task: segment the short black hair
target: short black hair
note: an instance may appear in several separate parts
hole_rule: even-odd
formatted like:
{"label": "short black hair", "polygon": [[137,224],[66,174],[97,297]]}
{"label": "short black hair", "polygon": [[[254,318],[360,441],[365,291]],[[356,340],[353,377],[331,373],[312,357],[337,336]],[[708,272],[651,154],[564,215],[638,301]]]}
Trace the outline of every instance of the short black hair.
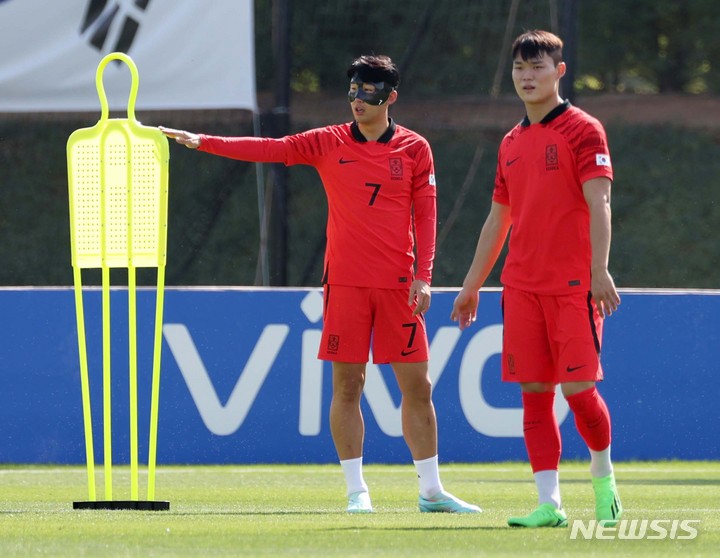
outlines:
{"label": "short black hair", "polygon": [[532,30],[525,32],[517,37],[513,42],[511,51],[513,60],[519,55],[526,61],[533,59],[546,53],[552,58],[556,67],[563,60],[562,55],[563,41],[556,35],[547,31],[539,30]]}
{"label": "short black hair", "polygon": [[396,88],[400,82],[400,76],[398,67],[388,56],[382,55],[362,55],[355,59],[351,64],[347,71],[348,78],[353,78],[356,74],[361,82],[376,83],[383,82],[392,88]]}

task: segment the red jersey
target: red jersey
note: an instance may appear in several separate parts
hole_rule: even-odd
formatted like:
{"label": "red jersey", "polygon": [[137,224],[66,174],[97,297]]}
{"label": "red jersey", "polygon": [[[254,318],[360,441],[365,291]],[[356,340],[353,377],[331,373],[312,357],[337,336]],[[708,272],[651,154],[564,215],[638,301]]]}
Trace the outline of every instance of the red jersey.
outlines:
{"label": "red jersey", "polygon": [[499,149],[493,201],[510,206],[512,225],[507,256],[501,278],[502,283],[518,289],[539,294],[558,295],[590,290],[591,254],[589,209],[581,185],[594,177],[613,177],[606,135],[602,123],[566,101],[553,110],[540,123],[530,124],[527,117],[504,137]]}
{"label": "red jersey", "polygon": [[[431,283],[436,233],[436,194],[433,159],[429,144],[422,136],[390,121],[390,126],[384,135],[375,142],[368,142],[361,133],[356,122],[329,126],[278,139],[249,137],[229,138],[202,135],[200,150],[246,161],[283,163],[287,165],[305,164],[315,167],[320,175],[328,200],[327,240],[323,282],[338,285],[380,288],[409,288],[414,276],[414,240],[417,236],[417,278]],[[415,228],[413,235],[413,211]]]}

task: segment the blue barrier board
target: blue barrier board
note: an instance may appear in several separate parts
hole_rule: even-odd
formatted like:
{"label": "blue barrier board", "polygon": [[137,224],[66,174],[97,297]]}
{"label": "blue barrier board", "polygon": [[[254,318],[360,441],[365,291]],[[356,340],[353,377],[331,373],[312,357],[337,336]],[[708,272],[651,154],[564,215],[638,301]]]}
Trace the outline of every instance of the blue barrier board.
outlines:
{"label": "blue barrier board", "polygon": [[[331,390],[330,365],[315,358],[321,329],[322,299],[319,289],[166,288],[157,458],[160,464],[207,463],[336,463],[328,418]],[[613,418],[613,455],[616,460],[645,459],[720,459],[720,415],[717,404],[717,372],[720,361],[720,292],[623,291],[621,309],[605,322],[603,357],[606,379],[599,385]],[[85,454],[74,300],[72,288],[26,289],[0,289],[3,312],[0,362],[4,372],[0,400],[0,463],[85,463]],[[483,291],[478,321],[462,333],[449,318],[455,291],[442,289],[435,292],[427,320],[431,349],[430,371],[434,384],[441,462],[526,460],[518,386],[500,382],[501,313],[498,290]],[[366,463],[409,463],[411,458],[400,432],[400,398],[391,369],[369,364],[363,407],[366,425],[365,456]],[[129,462],[127,291],[112,290],[112,345],[113,457],[116,464]],[[154,290],[138,291],[138,348],[141,462],[146,461],[155,302]],[[102,460],[102,372],[100,291],[91,289],[84,294],[96,460]],[[587,459],[587,450],[575,429],[573,418],[561,396],[555,404],[563,436],[563,458]]]}

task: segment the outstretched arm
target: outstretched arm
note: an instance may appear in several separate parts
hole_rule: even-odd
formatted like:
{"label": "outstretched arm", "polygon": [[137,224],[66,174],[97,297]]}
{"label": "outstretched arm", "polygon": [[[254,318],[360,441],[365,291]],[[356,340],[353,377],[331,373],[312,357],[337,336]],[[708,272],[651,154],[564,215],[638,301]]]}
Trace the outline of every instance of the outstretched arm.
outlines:
{"label": "outstretched arm", "polygon": [[288,164],[288,144],[285,138],[269,138],[248,136],[242,137],[229,137],[200,134],[160,126],[159,130],[168,137],[174,139],[178,143],[192,149],[198,149],[204,152],[247,162],[280,163]]}
{"label": "outstretched arm", "polygon": [[483,285],[499,256],[511,225],[510,207],[496,202],[492,202],[491,209],[481,231],[472,263],[466,276],[461,290],[455,300],[451,314],[451,320],[457,321],[460,329],[465,329],[475,321],[479,302],[479,290]]}

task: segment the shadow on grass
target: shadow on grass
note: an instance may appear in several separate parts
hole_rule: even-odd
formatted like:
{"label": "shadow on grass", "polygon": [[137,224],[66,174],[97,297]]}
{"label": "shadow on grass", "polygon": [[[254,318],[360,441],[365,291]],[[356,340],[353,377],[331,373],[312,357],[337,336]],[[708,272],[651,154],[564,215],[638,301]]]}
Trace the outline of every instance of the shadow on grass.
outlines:
{"label": "shadow on grass", "polygon": [[348,527],[329,528],[319,529],[322,531],[343,531],[356,532],[360,530],[367,532],[372,531],[398,531],[402,532],[423,531],[434,531],[432,532],[443,531],[453,532],[462,531],[497,531],[514,530],[510,527],[498,527],[478,525],[468,526],[438,526],[419,526],[397,527],[358,526]]}
{"label": "shadow on grass", "polygon": [[[624,477],[621,471],[615,474],[619,484],[626,485],[647,485],[670,486],[720,486],[720,478],[685,478],[665,479],[649,478],[645,479],[631,478]],[[477,484],[523,484],[534,485],[534,480],[532,475],[525,479],[478,479]],[[590,477],[589,472],[586,478],[567,478],[563,476],[561,471],[561,485],[576,484],[585,484],[590,482]]]}

